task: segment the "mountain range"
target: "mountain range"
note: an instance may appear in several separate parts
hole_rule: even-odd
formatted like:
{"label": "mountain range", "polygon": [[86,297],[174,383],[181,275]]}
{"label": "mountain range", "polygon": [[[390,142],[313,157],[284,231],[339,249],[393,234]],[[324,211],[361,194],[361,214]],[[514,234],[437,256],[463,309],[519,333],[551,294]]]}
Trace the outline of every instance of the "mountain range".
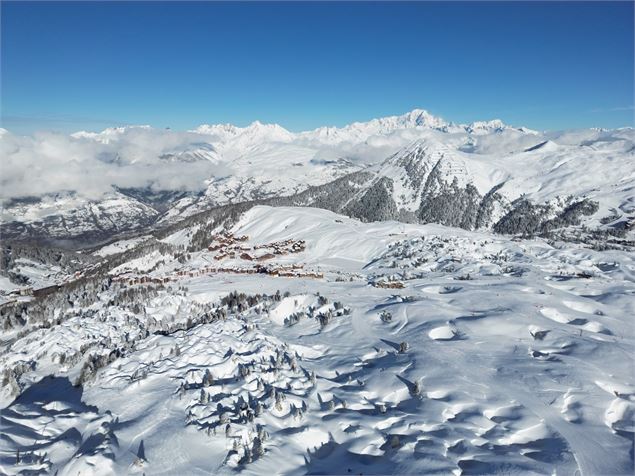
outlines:
{"label": "mountain range", "polygon": [[0,152],[3,156],[0,267],[0,472],[4,474],[484,474],[633,474],[635,299],[635,135],[633,129],[538,132],[493,121],[458,126],[417,109],[404,115],[295,134],[275,125],[211,125],[184,132],[144,127],[113,128],[97,133],[16,135],[0,133]]}
{"label": "mountain range", "polygon": [[[28,186],[4,192],[1,230],[5,239],[30,240],[92,245],[122,234],[152,226],[161,227],[216,206],[247,201],[274,201],[327,208],[368,221],[394,219],[409,222],[433,222],[470,229],[495,229],[511,232],[544,230],[546,224],[576,206],[575,218],[566,224],[580,224],[580,219],[593,228],[623,228],[632,225],[635,207],[632,190],[635,177],[631,164],[635,153],[633,129],[539,132],[523,127],[511,127],[498,120],[459,124],[446,121],[418,108],[409,113],[350,124],[343,127],[325,127],[295,134],[278,125],[255,122],[244,128],[228,124],[202,125],[188,132],[155,129],[147,126],[110,128],[98,133],[85,132],[27,140],[5,132],[0,136],[2,148],[17,163],[26,150],[32,153],[43,183],[61,174],[59,189],[26,192]],[[509,227],[519,217],[509,214],[520,205],[541,218]],[[60,167],[46,170],[46,150],[60,143]],[[84,189],[85,176],[103,168],[104,179],[98,184],[99,192]],[[87,164],[74,171],[64,160],[68,151],[77,149],[77,157],[71,164]],[[28,182],[34,167],[22,171],[19,179]]]}

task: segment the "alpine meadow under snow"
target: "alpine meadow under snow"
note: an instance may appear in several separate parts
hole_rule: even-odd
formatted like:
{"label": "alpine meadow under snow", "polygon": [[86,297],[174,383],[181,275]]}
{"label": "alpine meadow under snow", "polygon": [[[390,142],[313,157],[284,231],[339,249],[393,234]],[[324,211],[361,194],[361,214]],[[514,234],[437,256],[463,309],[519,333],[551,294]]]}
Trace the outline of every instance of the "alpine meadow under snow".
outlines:
{"label": "alpine meadow under snow", "polygon": [[276,124],[206,125],[184,132],[142,126],[115,128],[96,133],[16,135],[2,129],[0,312],[0,472],[7,475],[165,474],[633,474],[635,422],[635,131],[631,128],[540,132],[495,121],[455,124],[416,109],[404,115],[293,134]]}

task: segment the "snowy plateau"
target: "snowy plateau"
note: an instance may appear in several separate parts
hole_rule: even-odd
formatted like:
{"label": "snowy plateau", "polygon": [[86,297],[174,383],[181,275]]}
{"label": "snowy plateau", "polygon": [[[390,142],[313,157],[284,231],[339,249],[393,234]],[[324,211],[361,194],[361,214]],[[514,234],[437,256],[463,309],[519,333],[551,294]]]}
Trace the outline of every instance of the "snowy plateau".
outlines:
{"label": "snowy plateau", "polygon": [[297,133],[272,124],[203,125],[186,133],[141,126],[71,134],[0,135],[0,151],[3,155],[0,287],[0,473],[9,475],[380,474],[492,474],[629,475],[634,473],[635,396],[635,132],[632,128],[540,132],[495,121],[455,124],[416,109],[403,115]]}

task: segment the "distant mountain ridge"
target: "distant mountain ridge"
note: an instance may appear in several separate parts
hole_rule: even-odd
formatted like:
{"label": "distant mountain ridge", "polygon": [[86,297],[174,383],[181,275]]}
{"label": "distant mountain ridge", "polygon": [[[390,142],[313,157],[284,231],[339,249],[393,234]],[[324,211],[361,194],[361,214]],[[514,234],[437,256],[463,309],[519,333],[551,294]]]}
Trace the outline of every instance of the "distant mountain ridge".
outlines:
{"label": "distant mountain ridge", "polygon": [[515,130],[526,133],[537,133],[530,129],[523,127],[518,128],[507,125],[499,119],[473,122],[469,124],[456,124],[435,116],[423,109],[415,109],[405,114],[372,119],[365,122],[355,122],[342,127],[324,126],[312,130],[295,133],[289,131],[277,124],[266,124],[256,121],[245,127],[239,127],[229,124],[200,125],[191,132],[216,136],[223,140],[255,138],[261,140],[265,138],[270,141],[287,142],[294,140],[320,141],[328,143],[336,143],[348,141],[363,141],[374,135],[387,135],[399,130],[421,128],[449,132],[487,133],[508,130]]}
{"label": "distant mountain ridge", "polygon": [[[587,199],[598,203],[598,211],[591,213],[593,207],[582,207],[592,227],[604,226],[600,221],[615,215],[618,224],[631,221],[635,211],[631,190],[635,181],[631,166],[635,149],[635,135],[632,129],[604,130],[593,129],[544,133],[507,125],[499,120],[475,122],[465,125],[448,122],[418,108],[409,113],[350,124],[341,128],[325,127],[296,134],[277,125],[255,122],[244,128],[228,124],[203,125],[187,133],[141,126],[110,128],[99,133],[77,132],[61,143],[63,164],[66,147],[81,160],[83,154],[92,154],[93,167],[105,170],[104,180],[113,175],[112,189],[98,198],[83,195],[82,189],[4,198],[2,233],[9,239],[41,239],[97,242],[109,239],[112,235],[170,224],[220,205],[251,201],[321,207],[369,221],[394,219],[411,222],[433,222],[470,229],[493,228],[520,203],[526,212],[540,215],[540,223],[554,219],[569,206]],[[0,145],[10,154],[32,148],[36,157],[48,148],[47,138],[21,141],[9,132],[0,135]],[[526,231],[516,215],[497,228],[502,232]],[[134,176],[129,180],[123,171],[130,169],[133,174],[152,174],[146,179]],[[543,225],[535,224],[526,229],[537,230]]]}

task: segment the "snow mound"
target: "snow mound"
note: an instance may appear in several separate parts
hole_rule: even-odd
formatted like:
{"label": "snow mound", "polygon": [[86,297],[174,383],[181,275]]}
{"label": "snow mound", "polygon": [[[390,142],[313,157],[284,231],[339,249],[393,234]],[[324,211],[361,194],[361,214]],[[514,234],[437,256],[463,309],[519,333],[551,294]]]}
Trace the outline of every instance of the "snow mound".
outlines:
{"label": "snow mound", "polygon": [[310,302],[314,302],[314,296],[304,295],[292,296],[283,298],[279,305],[277,306],[269,312],[269,316],[272,321],[278,325],[282,326],[286,324],[285,322],[290,315],[301,310]]}
{"label": "snow mound", "polygon": [[431,339],[436,340],[451,340],[457,337],[457,331],[453,326],[447,325],[432,329],[428,334]]}

